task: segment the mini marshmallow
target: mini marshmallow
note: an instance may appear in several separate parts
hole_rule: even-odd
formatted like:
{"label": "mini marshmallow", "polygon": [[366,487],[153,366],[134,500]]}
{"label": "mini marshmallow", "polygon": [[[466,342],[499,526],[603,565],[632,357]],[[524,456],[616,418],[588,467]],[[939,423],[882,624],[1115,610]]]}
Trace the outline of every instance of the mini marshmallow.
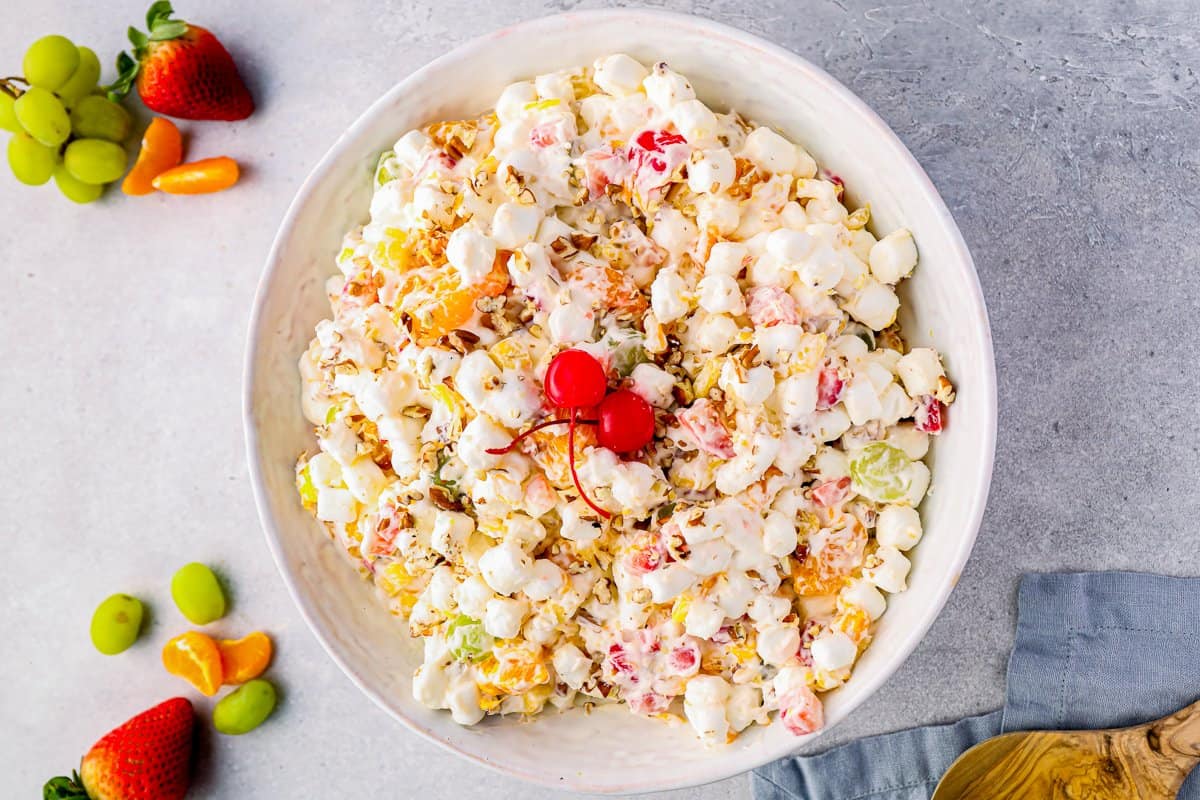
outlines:
{"label": "mini marshmallow", "polygon": [[899,305],[899,299],[890,287],[872,278],[868,278],[865,283],[854,295],[844,302],[843,307],[853,318],[876,331],[883,330],[895,321]]}
{"label": "mini marshmallow", "polygon": [[718,124],[715,115],[702,101],[692,98],[673,105],[670,109],[669,116],[678,131],[688,143],[694,146],[700,143],[713,140],[716,133]]}
{"label": "mini marshmallow", "polygon": [[852,581],[846,585],[841,594],[841,599],[848,604],[863,609],[872,620],[878,619],[886,610],[886,598],[871,582],[860,578]]}
{"label": "mini marshmallow", "polygon": [[502,124],[507,124],[516,120],[522,115],[527,104],[538,101],[536,86],[531,82],[525,81],[509,85],[502,92],[496,103],[496,113],[499,120]]}
{"label": "mini marshmallow", "polygon": [[694,150],[688,164],[688,184],[690,189],[697,194],[715,194],[731,186],[736,176],[735,160],[727,148],[713,148],[705,150]]}
{"label": "mini marshmallow", "polygon": [[506,202],[497,207],[492,220],[491,235],[496,247],[514,251],[533,240],[543,216],[542,211],[536,206],[510,202]]}
{"label": "mini marshmallow", "polygon": [[746,309],[745,301],[737,282],[732,276],[720,274],[704,275],[697,285],[698,302],[701,308],[711,313],[726,313],[737,315],[744,313]]}
{"label": "mini marshmallow", "polygon": [[770,128],[758,127],[747,136],[741,154],[762,169],[776,174],[789,173],[796,167],[798,156],[796,146]]}
{"label": "mini marshmallow", "polygon": [[822,634],[812,641],[810,649],[814,666],[819,669],[832,672],[848,668],[852,665],[857,655],[857,646],[846,634],[839,631],[830,631]]}
{"label": "mini marshmallow", "polygon": [[689,604],[685,619],[685,629],[688,635],[707,640],[717,633],[724,621],[725,617],[723,612],[716,604],[705,599],[698,599]]}
{"label": "mini marshmallow", "polygon": [[937,391],[939,380],[945,373],[938,352],[931,348],[913,348],[910,352],[901,357],[897,363],[896,370],[908,394],[913,398],[933,394]]}
{"label": "mini marshmallow", "polygon": [[880,546],[867,563],[874,561],[874,565],[864,568],[862,574],[865,579],[884,591],[891,593],[903,592],[906,588],[906,578],[911,566],[909,561],[896,547],[886,546]]}
{"label": "mini marshmallow", "polygon": [[892,546],[901,551],[907,551],[917,544],[922,535],[922,524],[917,510],[910,506],[887,505],[880,511],[876,523],[876,538],[880,545]]}
{"label": "mini marshmallow", "polygon": [[748,248],[744,244],[735,242],[717,242],[711,248],[708,259],[705,263],[705,275],[717,274],[735,277],[740,273],[749,254]]}
{"label": "mini marshmallow", "polygon": [[687,283],[678,273],[675,269],[668,268],[659,271],[651,286],[651,305],[659,322],[665,324],[676,320],[684,316],[689,310]]}
{"label": "mini marshmallow", "polygon": [[764,663],[773,666],[781,666],[785,664],[796,656],[801,644],[801,635],[798,629],[791,625],[769,625],[761,627],[757,636],[756,649],[757,653]]}
{"label": "mini marshmallow", "polygon": [[514,544],[504,542],[487,550],[479,559],[479,568],[485,582],[496,592],[503,595],[510,595],[523,588],[533,575],[531,558]]}
{"label": "mini marshmallow", "polygon": [[638,91],[649,72],[645,66],[626,54],[615,54],[596,61],[594,65],[593,81],[605,92],[619,97],[629,95]]}
{"label": "mini marshmallow", "polygon": [[667,111],[677,104],[690,100],[695,99],[695,92],[686,78],[670,69],[665,62],[659,62],[654,67],[650,74],[643,80],[642,85],[649,100],[661,110]]}
{"label": "mini marshmallow", "polygon": [[519,635],[524,618],[528,611],[529,606],[526,601],[501,597],[495,597],[487,602],[482,620],[484,630],[493,637],[500,639],[511,639]]}
{"label": "mini marshmallow", "polygon": [[918,254],[911,232],[906,229],[901,229],[891,233],[873,245],[869,253],[868,260],[872,274],[880,281],[886,284],[893,284],[910,275],[917,263]]}

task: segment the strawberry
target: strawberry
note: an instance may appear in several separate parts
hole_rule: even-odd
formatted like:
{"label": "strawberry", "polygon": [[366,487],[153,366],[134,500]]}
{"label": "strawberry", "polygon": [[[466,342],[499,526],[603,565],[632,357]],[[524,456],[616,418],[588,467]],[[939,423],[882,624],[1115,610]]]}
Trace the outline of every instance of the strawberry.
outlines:
{"label": "strawberry", "polygon": [[195,718],[191,703],[185,698],[173,698],[137,715],[99,740],[83,758],[79,772],[70,777],[52,778],[44,787],[43,800],[182,800],[188,791],[190,762]]}
{"label": "strawberry", "polygon": [[173,11],[170,1],[160,0],[150,7],[146,18],[148,34],[131,27],[128,34],[133,46],[133,55],[123,52],[117,58],[118,80],[107,89],[114,100],[126,94],[135,83],[139,95],[147,107],[163,115],[184,119],[233,121],[246,118],[254,111],[254,103],[230,54],[213,34],[205,28],[170,18]]}

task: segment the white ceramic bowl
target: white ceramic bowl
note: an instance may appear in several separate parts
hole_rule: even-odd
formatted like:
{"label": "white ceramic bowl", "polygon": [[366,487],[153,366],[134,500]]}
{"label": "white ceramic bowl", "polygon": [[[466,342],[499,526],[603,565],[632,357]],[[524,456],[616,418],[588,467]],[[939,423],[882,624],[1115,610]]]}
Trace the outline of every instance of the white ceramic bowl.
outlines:
{"label": "white ceramic bowl", "polygon": [[275,239],[259,289],[249,335],[244,392],[246,441],[255,496],[272,553],[294,599],[329,654],[364,692],[412,730],[473,761],[540,784],[580,791],[626,793],[695,785],[731,776],[788,754],[802,743],[778,725],[752,728],[727,747],[706,751],[687,728],[638,718],[621,706],[592,713],[550,711],[531,723],[494,717],[471,729],[457,726],[447,713],[424,709],[411,696],[411,677],[420,653],[298,501],[293,486],[293,462],[315,439],[300,410],[296,361],[329,308],[322,289],[345,229],[366,220],[376,156],[408,129],[433,121],[471,116],[490,107],[505,84],[544,72],[590,63],[600,55],[624,51],[647,63],[663,59],[691,79],[701,99],[718,108],[735,108],[755,121],[776,126],[808,149],[819,162],[843,177],[854,202],[870,202],[876,232],[907,226],[914,234],[922,258],[914,277],[904,285],[904,329],[912,341],[938,347],[959,390],[946,431],[932,447],[933,491],[923,505],[926,535],[915,553],[909,591],[893,597],[875,638],[846,686],[826,696],[826,725],[833,726],[875,691],[913,650],[943,606],[972,547],[985,503],[992,465],[996,422],[995,375],[988,320],[970,256],[948,211],[924,172],[888,127],[846,88],[803,59],[746,33],[697,18],[640,9],[570,13],[526,22],[467,43],[411,75],[378,100],[341,136],[298,192]]}

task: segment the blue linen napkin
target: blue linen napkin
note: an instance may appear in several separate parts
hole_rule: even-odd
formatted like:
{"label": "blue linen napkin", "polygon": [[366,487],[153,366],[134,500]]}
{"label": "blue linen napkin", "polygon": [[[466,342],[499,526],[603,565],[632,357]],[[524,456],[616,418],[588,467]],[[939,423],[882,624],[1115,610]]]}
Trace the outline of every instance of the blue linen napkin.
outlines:
{"label": "blue linen napkin", "polygon": [[[1121,727],[1155,719],[1189,705],[1200,697],[1200,580],[1125,572],[1034,574],[1024,576],[1020,584],[1017,632],[1008,669],[1004,709],[951,724],[925,727],[862,739],[817,755],[786,758],[755,771],[751,780],[755,800],[928,800],[942,774],[959,754],[978,742],[1003,732],[1024,730]],[[1187,779],[1178,796],[1182,800],[1200,800],[1200,768]]]}

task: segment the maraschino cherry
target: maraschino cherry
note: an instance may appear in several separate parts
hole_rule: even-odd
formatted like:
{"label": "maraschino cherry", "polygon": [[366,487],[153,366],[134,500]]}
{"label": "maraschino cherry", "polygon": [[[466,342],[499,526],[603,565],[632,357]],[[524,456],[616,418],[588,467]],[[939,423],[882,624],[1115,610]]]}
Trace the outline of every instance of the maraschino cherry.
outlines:
{"label": "maraschino cherry", "polygon": [[598,415],[597,437],[601,445],[617,453],[630,453],[641,449],[653,439],[655,422],[652,409],[644,399],[629,389],[621,389],[607,395],[601,402]]}
{"label": "maraschino cherry", "polygon": [[[545,375],[544,388],[547,398],[557,407],[569,411],[569,419],[554,419],[539,423],[519,435],[505,447],[486,450],[489,454],[502,455],[511,451],[524,438],[537,431],[556,424],[568,423],[568,461],[573,482],[581,497],[597,514],[606,519],[612,515],[592,501],[581,485],[575,469],[574,433],[577,424],[596,425],[599,444],[619,454],[634,452],[646,446],[654,436],[654,412],[643,399],[630,390],[622,389],[606,395],[607,380],[603,366],[590,354],[582,350],[568,349],[553,357]],[[579,410],[599,404],[598,420],[578,419]]]}

